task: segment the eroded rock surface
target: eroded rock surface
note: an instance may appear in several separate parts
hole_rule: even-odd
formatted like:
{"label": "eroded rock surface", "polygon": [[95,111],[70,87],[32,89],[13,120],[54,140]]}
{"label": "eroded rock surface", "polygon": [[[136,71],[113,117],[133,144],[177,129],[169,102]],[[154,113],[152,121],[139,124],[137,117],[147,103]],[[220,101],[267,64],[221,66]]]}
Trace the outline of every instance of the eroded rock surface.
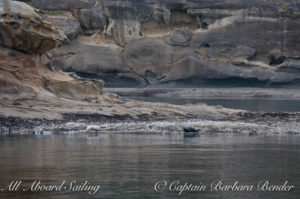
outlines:
{"label": "eroded rock surface", "polygon": [[141,84],[145,84],[144,80],[134,73],[122,59],[122,52],[121,48],[113,47],[106,47],[94,45],[89,45],[75,41],[67,45],[65,45],[52,51],[53,61],[52,65],[60,68],[67,72],[76,72],[77,75],[82,77],[94,79],[100,78],[107,82],[105,86],[135,86]]}
{"label": "eroded rock surface", "polygon": [[35,9],[31,7],[24,3],[15,1],[1,0],[0,3],[0,45],[10,48],[34,54],[43,53],[49,50],[58,46],[59,42],[63,40],[63,36],[58,34],[58,30],[51,25],[50,23],[44,22]]}
{"label": "eroded rock surface", "polygon": [[[298,60],[300,56],[299,34],[300,28],[300,1],[287,1],[279,0],[263,1],[259,0],[249,1],[239,0],[209,1],[185,0],[125,0],[121,1],[111,0],[91,0],[87,1],[73,0],[54,1],[50,0],[36,0],[30,2],[34,7],[46,10],[59,10],[70,11],[80,22],[84,34],[90,35],[100,31],[103,37],[108,38],[122,49],[120,55],[116,60],[122,60],[122,64],[111,65],[93,64],[92,70],[88,66],[86,72],[96,74],[100,71],[110,78],[105,79],[109,84],[119,79],[117,75],[112,75],[111,71],[118,67],[117,71],[125,72],[131,76],[138,75],[142,80],[135,83],[144,82],[151,84],[160,84],[165,82],[213,79],[227,79],[238,78],[246,81],[251,80],[268,83],[299,82],[299,73]],[[81,59],[83,53],[72,54],[72,59]],[[112,52],[102,42],[103,51]],[[71,65],[64,63],[58,67],[65,68]],[[78,49],[82,49],[79,44]],[[112,70],[107,70],[110,66]],[[113,57],[115,53],[111,53]]]}
{"label": "eroded rock surface", "polygon": [[80,29],[80,25],[79,20],[74,17],[73,16],[71,13],[63,13],[65,14],[57,15],[49,14],[44,16],[44,19],[49,22],[57,28],[57,29],[62,30],[69,40],[73,40],[79,35]]}
{"label": "eroded rock surface", "polygon": [[60,97],[76,100],[87,100],[97,99],[101,93],[103,86],[103,82],[99,81],[95,82],[80,80],[67,75],[60,72],[56,72],[51,66],[50,56],[46,52],[58,46],[64,38],[64,34],[60,34],[58,30],[48,22],[43,21],[37,10],[22,2],[1,0],[0,3],[0,95],[1,101],[15,101],[20,99],[35,100],[47,100],[51,101]]}

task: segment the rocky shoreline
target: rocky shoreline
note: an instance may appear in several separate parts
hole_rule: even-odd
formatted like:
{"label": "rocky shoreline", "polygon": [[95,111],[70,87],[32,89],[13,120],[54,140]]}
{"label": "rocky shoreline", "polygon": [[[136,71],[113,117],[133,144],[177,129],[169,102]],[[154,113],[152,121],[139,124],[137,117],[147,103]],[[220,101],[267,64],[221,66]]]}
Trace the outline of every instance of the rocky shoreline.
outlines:
{"label": "rocky shoreline", "polygon": [[[220,112],[216,112],[212,111],[215,107],[205,107],[211,109],[212,112],[201,115],[195,112],[175,113],[168,114],[158,113],[143,113],[135,115],[125,114],[114,114],[110,115],[98,113],[80,113],[76,112],[72,113],[62,113],[62,117],[59,119],[12,117],[0,116],[0,131],[2,136],[9,135],[20,135],[24,134],[29,135],[40,134],[65,134],[88,133],[136,133],[141,134],[145,133],[156,134],[168,134],[172,133],[183,134],[182,128],[188,125],[200,128],[200,133],[211,134],[218,133],[227,134],[250,135],[270,135],[275,134],[288,135],[296,135],[300,134],[300,113],[272,113],[256,112],[234,111],[228,111],[228,109],[218,108]],[[155,104],[159,107],[165,106],[162,104]],[[139,111],[144,112],[143,107]],[[194,105],[195,108],[200,105]]]}
{"label": "rocky shoreline", "polygon": [[[280,0],[272,0],[272,5],[259,1],[248,3],[242,0],[221,2],[207,1],[203,3],[181,0],[160,2],[147,0],[140,1],[134,0],[115,1],[105,0],[71,0],[56,1],[50,0],[21,2],[17,1],[0,0],[0,131],[2,135],[21,134],[31,134],[35,132],[112,132],[163,133],[182,132],[182,125],[192,125],[198,127],[202,133],[213,132],[252,134],[281,133],[299,133],[299,113],[257,113],[199,104],[174,105],[166,103],[153,103],[122,99],[117,95],[104,91],[104,81],[107,86],[139,86],[176,85],[181,82],[188,83],[207,81],[221,84],[231,82],[246,82],[249,86],[263,83],[268,85],[279,84],[291,84],[300,80],[299,59],[300,50],[298,42],[300,16],[297,2],[287,4]],[[286,95],[276,91],[237,91],[226,93],[232,97],[236,96],[277,97]],[[224,95],[222,88],[212,94],[209,89],[200,91],[198,96]],[[177,91],[166,93],[171,97],[181,95],[189,96],[195,90],[186,90],[182,93]],[[142,91],[142,95],[161,95],[160,91]],[[300,98],[296,91],[289,91],[288,97]]]}

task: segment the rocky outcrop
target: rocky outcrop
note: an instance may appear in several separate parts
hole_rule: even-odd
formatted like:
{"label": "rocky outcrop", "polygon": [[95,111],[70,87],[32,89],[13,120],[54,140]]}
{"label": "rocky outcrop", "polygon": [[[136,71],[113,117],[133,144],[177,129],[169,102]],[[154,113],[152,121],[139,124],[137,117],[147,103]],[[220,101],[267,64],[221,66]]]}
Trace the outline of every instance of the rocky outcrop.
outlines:
{"label": "rocky outcrop", "polygon": [[67,45],[65,45],[50,52],[52,53],[53,59],[53,63],[52,65],[61,69],[68,72],[76,72],[76,74],[82,77],[86,77],[94,79],[100,78],[107,81],[107,86],[132,86],[142,84],[144,84],[144,80],[136,75],[128,68],[127,64],[123,61],[121,48],[113,47],[93,46],[74,41]]}
{"label": "rocky outcrop", "polygon": [[125,48],[123,56],[125,61],[131,69],[140,75],[143,76],[150,72],[154,74],[159,78],[160,78],[169,70],[170,62],[172,58],[172,47],[168,45],[161,39],[146,38],[144,39],[140,39],[132,40]]}
{"label": "rocky outcrop", "polygon": [[87,34],[90,34],[90,32],[94,32],[94,30],[99,30],[104,31],[107,27],[108,23],[107,20],[108,20],[104,15],[102,10],[98,8],[99,9],[80,9],[75,13],[79,20],[82,28]]}
{"label": "rocky outcrop", "polygon": [[58,30],[56,29],[49,23],[44,22],[38,14],[35,9],[31,7],[24,3],[14,1],[2,0],[0,3],[0,45],[10,48],[34,54],[43,53],[49,50],[58,46],[59,42],[63,40],[63,36],[58,34]]}
{"label": "rocky outcrop", "polygon": [[28,100],[46,100],[56,99],[60,97],[77,100],[98,99],[103,87],[103,82],[99,81],[95,82],[79,80],[62,73],[54,71],[50,64],[50,56],[46,52],[54,48],[60,44],[64,37],[59,32],[56,28],[49,23],[43,21],[37,10],[23,3],[15,1],[10,1],[2,0],[0,3],[0,97],[1,101],[9,99],[13,101],[21,98]]}
{"label": "rocky outcrop", "polygon": [[[94,64],[86,70],[94,74],[102,73],[106,77],[113,77],[111,71],[117,67],[117,74],[126,74],[137,75],[149,84],[162,83],[176,81],[185,81],[191,79],[229,79],[234,78],[272,83],[285,83],[299,80],[299,73],[298,60],[300,56],[299,34],[300,28],[300,1],[293,1],[275,0],[265,1],[257,0],[249,1],[239,0],[209,1],[185,0],[125,0],[121,1],[109,0],[91,0],[87,1],[75,0],[64,0],[59,2],[51,0],[35,0],[30,3],[37,8],[48,10],[64,10],[71,11],[75,17],[79,19],[82,28],[85,34],[91,34],[98,31],[112,39],[114,43],[123,48],[124,53],[120,53],[121,65],[113,65]],[[82,59],[82,54],[88,54],[76,52],[71,59]],[[119,75],[114,75],[114,78],[107,78],[108,83],[118,80]],[[64,61],[59,67],[64,68],[71,66]],[[111,68],[110,72],[107,68]]]}
{"label": "rocky outcrop", "polygon": [[156,83],[162,83],[181,80],[187,80],[192,78],[205,79],[228,79],[232,78],[249,79],[256,79],[259,81],[264,81],[273,83],[288,82],[299,79],[298,75],[282,72],[277,72],[272,68],[268,67],[264,68],[259,66],[236,66],[231,63],[230,58],[241,59],[253,56],[255,54],[255,50],[247,47],[239,46],[226,51],[228,57],[216,55],[209,57],[210,51],[207,47],[198,51],[195,49],[179,47],[173,47],[169,45],[161,39],[154,40],[152,39],[141,39],[130,42],[126,47],[124,53],[124,59],[132,69],[145,78],[147,77],[147,73],[152,72],[156,77]]}
{"label": "rocky outcrop", "polygon": [[80,24],[78,19],[77,19],[70,13],[65,12],[65,13],[60,15],[56,15],[52,14],[44,15],[44,19],[49,22],[53,25],[59,30],[62,30],[69,40],[73,40],[79,35],[80,29]]}

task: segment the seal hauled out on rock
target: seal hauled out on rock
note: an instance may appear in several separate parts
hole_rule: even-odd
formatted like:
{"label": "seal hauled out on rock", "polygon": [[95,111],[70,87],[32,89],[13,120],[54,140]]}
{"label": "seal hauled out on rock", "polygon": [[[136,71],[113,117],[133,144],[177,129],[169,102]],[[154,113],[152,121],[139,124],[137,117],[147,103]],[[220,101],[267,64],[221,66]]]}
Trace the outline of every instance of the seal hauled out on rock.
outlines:
{"label": "seal hauled out on rock", "polygon": [[194,127],[190,126],[186,126],[182,129],[184,129],[184,132],[188,133],[193,132],[199,132],[200,130],[201,129]]}
{"label": "seal hauled out on rock", "polygon": [[184,128],[183,126],[184,133],[185,131],[184,136],[187,137],[193,137],[197,135],[199,133],[200,129],[192,126],[185,126]]}

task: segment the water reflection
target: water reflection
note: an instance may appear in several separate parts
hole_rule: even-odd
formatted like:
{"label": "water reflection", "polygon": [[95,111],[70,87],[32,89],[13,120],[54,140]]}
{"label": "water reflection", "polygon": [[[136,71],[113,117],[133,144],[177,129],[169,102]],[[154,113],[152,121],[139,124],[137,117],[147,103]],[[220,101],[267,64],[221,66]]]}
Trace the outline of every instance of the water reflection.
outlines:
{"label": "water reflection", "polygon": [[[299,198],[300,176],[300,137],[282,136],[274,136],[270,137],[258,136],[252,137],[229,135],[210,135],[185,138],[181,135],[157,135],[96,134],[92,135],[67,135],[21,136],[11,137],[0,140],[0,186],[2,187],[12,180],[17,180],[21,179],[28,183],[35,180],[41,180],[46,183],[52,183],[57,184],[63,180],[72,181],[72,180],[83,181],[87,180],[93,184],[101,184],[103,190],[96,195],[91,197],[84,193],[0,193],[0,198],[61,198],[65,199],[72,198],[125,198],[131,199],[150,198],[224,198],[228,199],[237,198],[270,198],[274,199],[291,198]],[[164,180],[170,182],[177,180],[194,184],[204,183],[209,185],[213,181],[222,179],[227,182],[233,182],[237,180],[245,184],[252,184],[262,180],[269,180],[275,183],[281,183],[288,179],[291,184],[296,185],[297,190],[287,193],[266,193],[252,192],[248,193],[224,192],[185,193],[179,197],[177,193],[167,191],[159,193],[154,191],[154,185],[157,181]]]}

